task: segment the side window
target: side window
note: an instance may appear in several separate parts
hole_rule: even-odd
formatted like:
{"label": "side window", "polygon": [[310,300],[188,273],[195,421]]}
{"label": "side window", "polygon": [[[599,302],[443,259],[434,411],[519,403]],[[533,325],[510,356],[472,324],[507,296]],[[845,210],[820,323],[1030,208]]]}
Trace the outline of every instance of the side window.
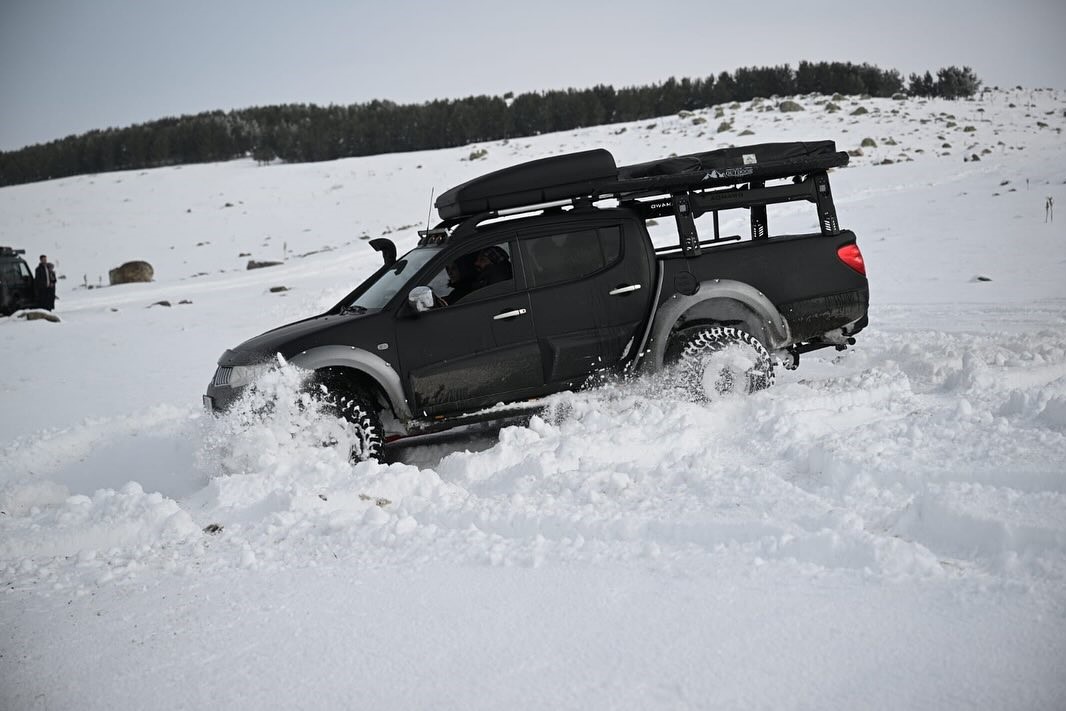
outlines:
{"label": "side window", "polygon": [[513,291],[515,287],[510,245],[507,241],[472,250],[461,255],[448,263],[445,268],[433,276],[428,285],[442,305],[448,306],[485,297],[505,294]]}
{"label": "side window", "polygon": [[617,261],[621,253],[621,230],[617,226],[592,230],[557,234],[523,240],[521,244],[523,259],[526,264],[531,288],[579,279]]}
{"label": "side window", "polygon": [[621,254],[622,236],[620,227],[611,227],[598,230],[600,242],[604,252],[605,263],[608,265],[612,264],[618,260]]}

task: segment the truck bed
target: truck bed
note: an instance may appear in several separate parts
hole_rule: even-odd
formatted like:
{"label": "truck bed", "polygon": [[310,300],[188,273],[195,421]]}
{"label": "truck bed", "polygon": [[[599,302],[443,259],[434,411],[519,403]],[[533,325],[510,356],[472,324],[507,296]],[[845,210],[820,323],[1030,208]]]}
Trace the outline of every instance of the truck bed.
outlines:
{"label": "truck bed", "polygon": [[831,235],[818,233],[774,236],[767,239],[723,243],[711,241],[702,242],[703,252],[700,256],[686,258],[678,247],[658,249],[655,254],[664,278],[659,305],[673,296],[679,275],[689,273],[701,282],[716,279],[740,281],[755,287],[769,298],[788,322],[794,343],[804,342],[864,317],[870,301],[867,279],[843,263],[837,256],[837,250],[844,245],[856,243],[856,236],[848,229]]}

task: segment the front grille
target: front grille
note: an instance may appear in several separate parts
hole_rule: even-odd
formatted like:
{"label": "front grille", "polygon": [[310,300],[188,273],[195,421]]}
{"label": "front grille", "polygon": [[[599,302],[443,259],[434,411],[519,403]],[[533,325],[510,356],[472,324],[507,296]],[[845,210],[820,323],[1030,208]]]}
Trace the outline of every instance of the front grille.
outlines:
{"label": "front grille", "polygon": [[212,384],[216,387],[226,386],[229,384],[230,378],[233,368],[220,366],[216,371]]}

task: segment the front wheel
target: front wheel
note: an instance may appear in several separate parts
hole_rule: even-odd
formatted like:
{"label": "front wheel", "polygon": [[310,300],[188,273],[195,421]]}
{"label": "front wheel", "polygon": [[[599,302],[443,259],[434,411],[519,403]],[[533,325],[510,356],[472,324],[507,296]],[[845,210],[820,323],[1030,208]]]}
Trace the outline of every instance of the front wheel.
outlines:
{"label": "front wheel", "polygon": [[723,326],[699,328],[686,335],[683,339],[676,367],[683,386],[696,401],[708,401],[733,393],[748,394],[770,387],[774,380],[774,365],[770,354],[757,338],[739,328]]}
{"label": "front wheel", "polygon": [[348,446],[348,459],[353,462],[360,462],[380,458],[384,442],[383,428],[378,410],[371,404],[372,400],[342,388],[319,382],[314,384],[312,391],[314,397],[321,405],[323,412],[343,420],[348,424],[344,436],[332,437],[325,443],[332,446]]}

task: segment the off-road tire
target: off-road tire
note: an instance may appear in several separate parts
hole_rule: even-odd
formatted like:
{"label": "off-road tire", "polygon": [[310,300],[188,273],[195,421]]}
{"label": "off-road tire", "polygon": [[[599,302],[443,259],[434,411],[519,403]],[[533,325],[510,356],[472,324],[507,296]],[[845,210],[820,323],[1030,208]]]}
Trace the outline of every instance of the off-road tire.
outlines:
{"label": "off-road tire", "polygon": [[707,401],[732,393],[750,394],[771,386],[774,381],[774,365],[772,357],[758,339],[745,331],[731,326],[696,328],[683,336],[675,368],[682,386],[695,401]]}
{"label": "off-road tire", "polygon": [[348,422],[355,441],[349,453],[349,461],[356,462],[380,459],[383,451],[384,431],[378,410],[370,404],[371,400],[360,395],[332,385],[328,381],[312,383],[311,393],[320,403],[324,411]]}

